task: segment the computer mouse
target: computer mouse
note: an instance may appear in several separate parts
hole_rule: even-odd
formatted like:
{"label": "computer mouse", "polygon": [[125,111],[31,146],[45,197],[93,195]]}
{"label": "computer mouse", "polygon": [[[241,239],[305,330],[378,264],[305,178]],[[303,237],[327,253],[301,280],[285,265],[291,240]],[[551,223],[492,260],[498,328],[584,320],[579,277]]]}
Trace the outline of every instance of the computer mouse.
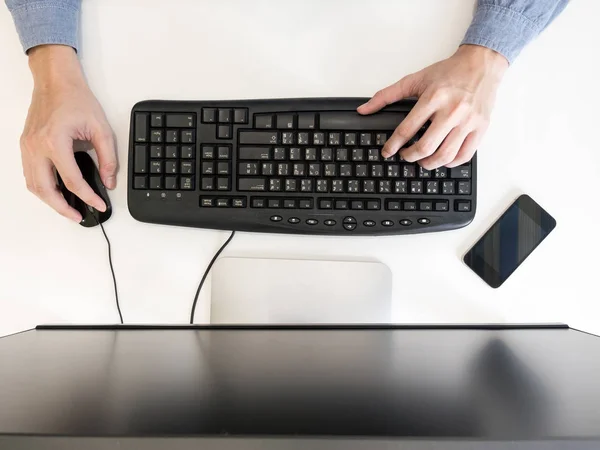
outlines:
{"label": "computer mouse", "polygon": [[82,216],[82,220],[79,224],[85,227],[93,227],[105,222],[111,217],[112,209],[110,201],[106,189],[101,180],[98,168],[89,154],[85,152],[75,152],[75,159],[84,179],[91,187],[98,196],[103,199],[107,207],[106,212],[101,212],[90,206],[74,194],[68,190],[59,174],[57,174],[59,188],[61,192],[70,206],[79,211]]}

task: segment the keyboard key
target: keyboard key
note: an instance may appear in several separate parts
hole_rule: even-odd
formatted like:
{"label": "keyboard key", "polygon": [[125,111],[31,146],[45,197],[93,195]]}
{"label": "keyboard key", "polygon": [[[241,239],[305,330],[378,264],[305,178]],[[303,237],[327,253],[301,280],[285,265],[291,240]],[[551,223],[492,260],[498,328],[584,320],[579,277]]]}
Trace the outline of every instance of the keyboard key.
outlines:
{"label": "keyboard key", "polygon": [[283,132],[282,135],[282,144],[285,145],[293,145],[294,143],[294,133],[292,132]]}
{"label": "keyboard key", "polygon": [[456,211],[463,212],[470,212],[471,210],[471,202],[469,201],[457,201],[455,205],[456,209]]}
{"label": "keyboard key", "polygon": [[340,164],[339,167],[339,172],[340,176],[347,177],[353,176],[352,175],[352,165],[350,164]]}
{"label": "keyboard key", "polygon": [[216,206],[219,207],[229,207],[230,205],[230,200],[227,198],[218,198],[216,201]]}
{"label": "keyboard key", "polygon": [[359,193],[359,180],[348,180],[347,185],[347,192],[352,193]]}
{"label": "keyboard key", "polygon": [[245,208],[246,206],[246,199],[245,197],[241,197],[239,198],[233,198],[232,201],[232,207],[237,208]]}
{"label": "keyboard key", "polygon": [[371,200],[367,201],[367,210],[380,210],[380,201],[378,200]]}
{"label": "keyboard key", "polygon": [[285,160],[286,158],[286,148],[278,147],[274,149],[274,154],[273,159],[276,160]]}
{"label": "keyboard key", "polygon": [[392,193],[391,192],[391,181],[387,180],[380,180],[379,183],[379,193],[384,194]]}
{"label": "keyboard key", "polygon": [[387,134],[383,133],[378,133],[377,132],[375,141],[376,145],[380,146],[384,146],[387,141]]}
{"label": "keyboard key", "polygon": [[299,177],[304,177],[306,174],[306,164],[302,163],[297,163],[293,164],[293,175]]}
{"label": "keyboard key", "polygon": [[216,109],[214,108],[203,108],[202,111],[202,122],[205,123],[215,123],[216,121]]}
{"label": "keyboard key", "polygon": [[372,137],[370,133],[361,133],[360,138],[360,145],[363,146],[370,146],[371,144],[371,139]]}
{"label": "keyboard key", "polygon": [[236,108],[234,111],[234,123],[239,124],[247,124],[248,122],[248,113],[247,109],[243,108],[239,109]]}
{"label": "keyboard key", "polygon": [[410,193],[413,194],[421,194],[423,191],[423,182],[421,181],[411,181],[410,186]]}
{"label": "keyboard key", "polygon": [[217,129],[217,138],[222,139],[231,139],[232,137],[232,127],[229,125],[219,125]]}
{"label": "keyboard key", "polygon": [[335,203],[335,209],[338,210],[345,210],[349,208],[349,205],[347,200],[336,200]]}
{"label": "keyboard key", "polygon": [[302,113],[298,114],[298,128],[302,130],[310,129],[314,129],[316,128],[315,119],[315,114],[313,113]]}
{"label": "keyboard key", "polygon": [[173,128],[196,128],[195,118],[196,118],[195,114],[166,114],[166,127]]}
{"label": "keyboard key", "polygon": [[159,128],[164,126],[163,117],[164,119],[164,117],[162,113],[152,113],[150,116],[150,121],[151,127],[157,127]]}
{"label": "keyboard key", "polygon": [[469,166],[458,166],[460,167],[455,167],[450,169],[450,177],[453,178],[471,178],[471,167]]}
{"label": "keyboard key", "polygon": [[388,200],[386,203],[386,210],[395,211],[399,210],[401,209],[401,205],[400,201],[396,201]]}
{"label": "keyboard key", "polygon": [[331,199],[320,199],[319,202],[319,209],[333,209],[333,200]]}
{"label": "keyboard key", "polygon": [[400,166],[397,164],[391,164],[387,166],[387,177],[390,178],[399,178],[400,176]]}
{"label": "keyboard key", "polygon": [[148,173],[148,150],[146,145],[135,145],[134,150],[134,173]]}
{"label": "keyboard key", "polygon": [[169,176],[165,177],[165,189],[170,190],[175,190],[179,188],[179,185],[177,176]]}
{"label": "keyboard key", "polygon": [[178,161],[174,160],[169,160],[165,162],[165,173],[168,174],[177,174],[179,171],[179,167]]}
{"label": "keyboard key", "polygon": [[368,149],[368,153],[367,160],[373,162],[380,161],[381,155],[380,150],[375,148],[370,148],[372,149]]}
{"label": "keyboard key", "polygon": [[412,201],[404,201],[402,206],[404,211],[415,211],[416,209],[416,202]]}
{"label": "keyboard key", "polygon": [[366,164],[358,164],[355,166],[356,176],[359,177],[367,177],[368,175],[368,165]]}
{"label": "keyboard key", "polygon": [[268,129],[273,128],[273,115],[268,114],[266,115],[262,114],[262,115],[257,114],[256,116],[255,114],[255,128],[262,129]]}
{"label": "keyboard key", "polygon": [[403,178],[415,178],[416,174],[416,168],[414,165],[410,164],[405,164],[403,167]]}
{"label": "keyboard key", "polygon": [[447,176],[447,168],[445,167],[441,167],[434,170],[434,177],[439,179],[440,178],[446,178]]}
{"label": "keyboard key", "polygon": [[[230,174],[230,170],[229,163],[227,162],[219,162],[217,165],[217,174],[220,175],[228,175]],[[186,162],[182,162],[182,168],[184,163]]]}
{"label": "keyboard key", "polygon": [[244,144],[259,144],[273,145],[278,144],[278,132],[274,131],[243,131],[239,133],[239,143],[243,145]]}
{"label": "keyboard key", "polygon": [[254,208],[264,208],[266,207],[266,203],[265,199],[261,198],[253,198],[252,200],[251,207]]}
{"label": "keyboard key", "polygon": [[150,179],[150,189],[162,189],[163,187],[163,180],[161,176],[151,176]]}
{"label": "keyboard key", "polygon": [[364,226],[368,227],[372,227],[376,226],[376,222],[372,220],[365,220],[363,223]]}
{"label": "keyboard key", "polygon": [[403,180],[399,181],[395,181],[394,184],[394,193],[399,194],[406,194],[407,192],[407,181]]}
{"label": "keyboard key", "polygon": [[336,161],[341,161],[343,162],[348,161],[348,150],[345,148],[340,148],[336,149]]}
{"label": "keyboard key", "polygon": [[302,152],[300,148],[290,148],[289,155],[289,159],[292,160],[301,160],[301,158]]}
{"label": "keyboard key", "polygon": [[195,143],[195,130],[182,130],[181,133],[181,142],[186,144],[191,143]]}
{"label": "keyboard key", "polygon": [[290,209],[297,208],[297,204],[296,200],[292,199],[284,199],[283,202],[283,208]]}
{"label": "keyboard key", "polygon": [[455,193],[455,182],[453,181],[443,181],[442,184],[442,194],[447,195],[451,195]]}
{"label": "keyboard key", "polygon": [[288,192],[294,192],[298,191],[298,183],[296,179],[291,179],[289,178],[285,180],[285,191]]}
{"label": "keyboard key", "polygon": [[353,202],[352,200],[350,206],[352,210],[363,210],[364,208],[364,202],[360,200],[354,200]]}
{"label": "keyboard key", "polygon": [[238,180],[238,191],[266,191],[266,178],[248,178],[240,177]]}
{"label": "keyboard key", "polygon": [[306,224],[313,226],[318,224],[318,220],[317,219],[313,219],[311,218],[306,220]]}
{"label": "keyboard key", "polygon": [[408,226],[412,225],[412,221],[409,219],[403,219],[398,223],[403,226]]}
{"label": "keyboard key", "polygon": [[262,175],[269,176],[270,176],[274,175],[274,171],[275,165],[276,164],[268,162],[270,163],[262,163],[261,171]]}
{"label": "keyboard key", "polygon": [[150,134],[150,141],[153,143],[160,143],[164,142],[164,135],[163,130],[159,129],[153,129]]}
{"label": "keyboard key", "polygon": [[313,188],[313,180],[311,179],[302,179],[300,183],[300,191],[303,192],[312,192]]}
{"label": "keyboard key", "polygon": [[280,199],[269,199],[267,203],[269,208],[275,209],[276,208],[281,208],[282,206],[282,200]]}
{"label": "keyboard key", "polygon": [[470,195],[471,193],[471,182],[469,181],[460,181],[456,184],[458,185],[457,189],[457,193],[460,195]]}
{"label": "keyboard key", "polygon": [[434,205],[435,212],[436,211],[441,212],[448,211],[448,201],[436,201]]}
{"label": "keyboard key", "polygon": [[429,194],[438,194],[439,192],[439,182],[437,181],[427,181],[426,184],[426,193]]}
{"label": "keyboard key", "polygon": [[391,220],[383,220],[381,223],[381,225],[386,227],[390,227],[394,225],[394,222]]}
{"label": "keyboard key", "polygon": [[225,159],[229,159],[231,158],[231,154],[230,147],[225,146],[221,146],[219,147],[218,148],[217,155],[218,159],[222,160]]}
{"label": "keyboard key", "polygon": [[182,176],[180,180],[180,188],[183,190],[194,190],[195,186],[194,185],[194,177],[192,176]]}
{"label": "keyboard key", "polygon": [[320,130],[390,130],[395,129],[402,120],[406,117],[406,113],[381,112],[377,114],[368,116],[362,116],[355,112],[345,111],[340,111],[336,112],[320,112]]}
{"label": "keyboard key", "polygon": [[150,164],[150,173],[155,174],[160,174],[164,172],[164,170],[163,161],[159,161],[153,160]]}
{"label": "keyboard key", "polygon": [[272,216],[271,216],[270,220],[274,222],[279,222],[283,220],[284,219],[280,216],[278,215],[274,215]]}
{"label": "keyboard key", "polygon": [[282,180],[278,178],[273,178],[269,180],[269,191],[273,192],[277,192],[282,191]]}
{"label": "keyboard key", "polygon": [[424,167],[419,167],[419,178],[430,178],[431,176],[431,171],[428,170],[423,168]]}
{"label": "keyboard key", "polygon": [[340,133],[329,133],[329,139],[328,141],[330,146],[336,146],[340,145],[340,141],[341,137],[340,138]]}
{"label": "keyboard key", "polygon": [[181,149],[181,158],[186,159],[193,159],[194,157],[194,147],[192,146],[182,146]]}
{"label": "keyboard key", "polygon": [[214,177],[202,177],[201,182],[201,190],[209,191],[215,189],[215,181]]}
{"label": "keyboard key", "polygon": [[215,147],[211,146],[203,146],[202,149],[202,159],[215,159],[216,155],[215,151]]}
{"label": "keyboard key", "polygon": [[417,221],[418,223],[422,225],[426,225],[430,223],[431,222],[430,219],[426,218],[419,218]]}
{"label": "keyboard key", "polygon": [[134,117],[135,127],[135,133],[134,138],[135,142],[141,142],[143,143],[148,142],[148,113],[135,113]]}
{"label": "keyboard key", "polygon": [[339,179],[334,179],[336,180],[332,180],[332,192],[335,193],[343,193],[344,191],[344,181]]}
{"label": "keyboard key", "polygon": [[325,179],[318,179],[316,185],[316,192],[322,193],[326,193],[329,192],[329,180]]}
{"label": "keyboard key", "polygon": [[148,187],[148,181],[146,176],[135,176],[134,179],[134,189],[147,189]]}
{"label": "keyboard key", "polygon": [[218,112],[218,122],[221,123],[231,123],[232,121],[232,113],[231,109],[219,109]]}
{"label": "keyboard key", "polygon": [[203,162],[201,168],[201,173],[204,175],[214,175],[215,173],[215,166],[213,162]]}
{"label": "keyboard key", "polygon": [[313,201],[309,199],[303,199],[299,201],[299,208],[302,209],[312,209],[313,207]]}
{"label": "keyboard key", "polygon": [[239,160],[271,160],[271,147],[239,147]]}
{"label": "keyboard key", "polygon": [[383,157],[383,161],[388,162],[397,162],[398,160],[398,154],[394,154],[394,155],[384,158]]}
{"label": "keyboard key", "polygon": [[324,175],[327,177],[332,177],[337,176],[337,165],[332,163],[333,164],[325,164],[324,167]]}
{"label": "keyboard key", "polygon": [[259,164],[255,162],[251,163],[243,162],[238,164],[238,174],[241,175],[258,175],[259,173]]}
{"label": "keyboard key", "polygon": [[321,151],[321,161],[333,161],[333,150],[330,148],[322,148]]}
{"label": "keyboard key", "polygon": [[277,114],[276,118],[277,128],[280,129],[293,129],[294,127],[294,115],[292,114]]}
{"label": "keyboard key", "polygon": [[317,149],[315,148],[306,148],[305,151],[305,160],[310,161],[316,161],[317,159]]}
{"label": "keyboard key", "polygon": [[277,167],[277,174],[280,176],[286,176],[290,174],[290,164],[288,163],[279,163]]}
{"label": "keyboard key", "polygon": [[200,206],[203,207],[214,207],[216,203],[214,198],[210,197],[201,197],[200,200]]}
{"label": "keyboard key", "polygon": [[375,193],[375,181],[373,180],[363,180],[363,192],[366,193]]}
{"label": "keyboard key", "polygon": [[356,133],[345,133],[344,138],[344,142],[346,146],[352,146],[356,145]]}
{"label": "keyboard key", "polygon": [[422,211],[431,211],[433,207],[432,204],[432,202],[428,201],[422,201],[420,202],[419,203],[419,210]]}
{"label": "keyboard key", "polygon": [[334,220],[332,219],[328,219],[323,222],[326,226],[334,226],[338,223]]}
{"label": "keyboard key", "polygon": [[321,145],[325,145],[325,134],[322,132],[315,132],[313,135],[313,144],[321,146]]}
{"label": "keyboard key", "polygon": [[307,132],[301,132],[299,133],[298,134],[298,144],[301,145],[309,145],[309,133]]}
{"label": "keyboard key", "polygon": [[178,158],[179,156],[179,151],[177,146],[175,145],[170,145],[166,146],[166,158]]}
{"label": "keyboard key", "polygon": [[363,161],[365,160],[365,156],[364,153],[365,153],[364,149],[358,148],[356,148],[352,150],[352,161]]}
{"label": "keyboard key", "polygon": [[164,156],[164,151],[162,146],[160,145],[153,145],[151,146],[150,147],[150,157],[153,158],[163,158]]}
{"label": "keyboard key", "polygon": [[376,178],[380,178],[383,177],[384,172],[383,165],[379,164],[373,164],[371,167],[371,176]]}

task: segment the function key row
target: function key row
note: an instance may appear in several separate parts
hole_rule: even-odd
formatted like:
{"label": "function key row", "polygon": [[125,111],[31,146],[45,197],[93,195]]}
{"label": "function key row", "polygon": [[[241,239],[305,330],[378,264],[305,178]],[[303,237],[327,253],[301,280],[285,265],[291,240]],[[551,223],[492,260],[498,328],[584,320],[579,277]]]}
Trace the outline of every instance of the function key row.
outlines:
{"label": "function key row", "polygon": [[169,129],[165,130],[156,128],[158,129],[151,129],[150,134],[150,143],[164,143],[175,144],[179,143],[186,144],[194,144],[196,140],[195,130],[177,130]]}
{"label": "function key row", "polygon": [[248,124],[248,108],[202,108],[202,123],[209,124]]}
{"label": "function key row", "polygon": [[150,145],[150,157],[155,159],[166,158],[175,159],[173,158],[190,159],[195,159],[195,147],[187,145],[180,146],[174,145],[169,145],[165,146],[161,145]]}
{"label": "function key row", "polygon": [[[134,114],[134,141],[138,143],[155,142],[186,142],[191,143],[195,142],[194,130],[182,130],[180,136],[180,131],[173,128],[196,128],[196,115],[192,113],[180,114],[170,114],[156,113],[138,112]],[[171,128],[164,134],[162,128]]]}

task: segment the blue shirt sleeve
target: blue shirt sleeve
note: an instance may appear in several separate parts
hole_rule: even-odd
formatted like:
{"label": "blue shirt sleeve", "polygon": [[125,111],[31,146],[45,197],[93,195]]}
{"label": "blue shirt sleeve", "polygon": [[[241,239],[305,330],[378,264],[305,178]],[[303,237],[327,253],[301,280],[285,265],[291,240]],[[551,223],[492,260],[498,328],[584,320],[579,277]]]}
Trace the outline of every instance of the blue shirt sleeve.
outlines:
{"label": "blue shirt sleeve", "polygon": [[472,44],[484,46],[492,49],[505,56],[510,64],[514,61],[522,49],[548,26],[562,11],[566,6],[569,0],[478,0],[477,7],[473,20],[461,44]]}
{"label": "blue shirt sleeve", "polygon": [[78,31],[81,0],[5,0],[14,20],[21,43],[25,52],[33,47],[44,44],[61,44],[70,46],[78,50]]}

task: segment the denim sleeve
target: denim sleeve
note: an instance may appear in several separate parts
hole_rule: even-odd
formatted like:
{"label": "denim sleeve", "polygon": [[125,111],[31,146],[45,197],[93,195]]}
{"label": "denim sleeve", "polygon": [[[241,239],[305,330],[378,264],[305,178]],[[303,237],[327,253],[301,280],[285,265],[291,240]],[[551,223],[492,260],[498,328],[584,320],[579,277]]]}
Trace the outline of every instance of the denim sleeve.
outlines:
{"label": "denim sleeve", "polygon": [[44,44],[61,44],[70,46],[77,50],[78,46],[78,25],[81,0],[5,0],[14,20],[21,43],[25,52],[33,47]]}
{"label": "denim sleeve", "polygon": [[513,62],[523,48],[549,25],[562,11],[566,6],[569,0],[478,0],[477,7],[473,20],[461,44],[474,44],[484,46],[492,49],[506,57],[509,63]]}

